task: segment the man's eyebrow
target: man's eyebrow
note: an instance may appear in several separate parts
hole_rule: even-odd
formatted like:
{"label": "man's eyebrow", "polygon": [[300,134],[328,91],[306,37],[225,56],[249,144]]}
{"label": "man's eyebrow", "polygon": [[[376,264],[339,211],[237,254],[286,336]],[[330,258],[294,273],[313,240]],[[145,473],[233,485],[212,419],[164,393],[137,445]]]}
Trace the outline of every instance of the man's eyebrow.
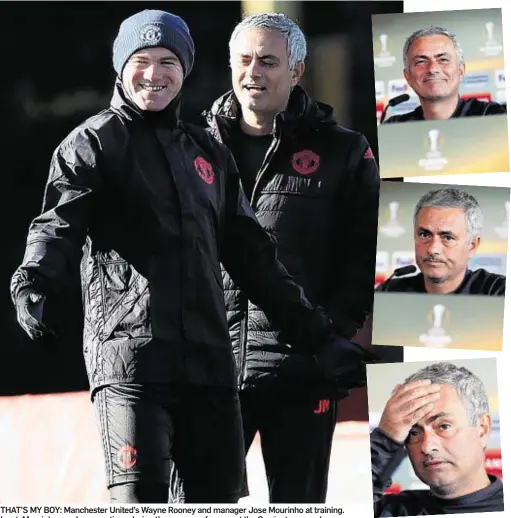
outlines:
{"label": "man's eyebrow", "polygon": [[[428,424],[432,423],[433,422],[438,419],[445,417],[452,417],[453,415],[452,413],[446,412],[440,412],[428,418],[427,423]],[[419,427],[418,423],[413,426],[415,427]]]}
{"label": "man's eyebrow", "polygon": [[[434,55],[435,58],[444,57],[449,57],[449,54],[446,52],[442,52]],[[429,57],[429,56],[421,54],[413,56],[413,59],[428,59]]]}
{"label": "man's eyebrow", "polygon": [[[453,231],[451,230],[442,230],[437,233],[440,235],[454,235]],[[425,227],[421,226],[420,225],[417,229],[418,231],[422,231],[431,233],[433,232],[429,229]]]}
{"label": "man's eyebrow", "polygon": [[[257,56],[257,59],[261,60],[268,59],[273,59],[277,60],[279,59],[277,56],[269,54],[265,54],[267,55]],[[240,53],[239,56],[242,57],[253,57],[249,54],[243,53]]]}

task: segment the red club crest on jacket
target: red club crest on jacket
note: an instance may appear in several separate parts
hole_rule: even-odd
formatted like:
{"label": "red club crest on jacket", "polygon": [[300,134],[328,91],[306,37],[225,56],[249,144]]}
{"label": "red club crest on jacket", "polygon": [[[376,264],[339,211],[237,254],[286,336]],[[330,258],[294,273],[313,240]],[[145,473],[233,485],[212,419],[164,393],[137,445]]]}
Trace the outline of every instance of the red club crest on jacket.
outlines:
{"label": "red club crest on jacket", "polygon": [[136,449],[129,445],[125,445],[120,448],[117,453],[117,461],[121,468],[128,470],[132,468],[136,463],[137,452]]}
{"label": "red club crest on jacket", "polygon": [[202,157],[199,156],[195,159],[194,164],[195,169],[201,178],[208,184],[212,184],[214,180],[214,174],[213,169],[211,164]]}
{"label": "red club crest on jacket", "polygon": [[319,168],[320,162],[320,158],[317,154],[310,150],[303,150],[293,154],[292,160],[292,165],[294,170],[300,174],[305,175],[313,174]]}

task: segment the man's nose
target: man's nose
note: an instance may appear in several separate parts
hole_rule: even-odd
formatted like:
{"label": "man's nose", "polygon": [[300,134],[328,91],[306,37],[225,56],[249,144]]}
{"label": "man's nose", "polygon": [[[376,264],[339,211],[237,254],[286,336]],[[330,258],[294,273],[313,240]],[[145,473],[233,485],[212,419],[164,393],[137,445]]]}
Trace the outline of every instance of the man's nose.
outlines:
{"label": "man's nose", "polygon": [[441,253],[442,249],[442,245],[441,240],[437,237],[432,237],[429,243],[428,249],[428,253],[431,255],[438,255]]}
{"label": "man's nose", "polygon": [[434,75],[435,74],[439,73],[440,69],[440,67],[437,61],[435,60],[431,60],[428,64],[427,69],[429,73]]}
{"label": "man's nose", "polygon": [[261,73],[260,66],[256,59],[253,59],[247,67],[246,72],[246,74],[250,77],[260,77]]}
{"label": "man's nose", "polygon": [[424,455],[430,455],[434,452],[439,450],[437,438],[435,433],[431,431],[425,431],[423,435],[421,446],[421,450]]}
{"label": "man's nose", "polygon": [[144,77],[147,81],[148,80],[152,81],[160,79],[162,75],[161,68],[158,64],[153,63],[151,64],[145,68],[144,73]]}

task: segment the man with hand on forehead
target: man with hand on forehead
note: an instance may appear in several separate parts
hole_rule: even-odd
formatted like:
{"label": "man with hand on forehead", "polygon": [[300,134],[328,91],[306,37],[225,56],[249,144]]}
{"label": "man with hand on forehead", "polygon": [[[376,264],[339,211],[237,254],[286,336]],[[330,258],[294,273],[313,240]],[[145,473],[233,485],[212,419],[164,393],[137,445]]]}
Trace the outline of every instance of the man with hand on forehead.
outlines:
{"label": "man with hand on forehead", "polygon": [[[396,386],[384,409],[378,427],[371,432],[371,453],[374,507],[375,517],[409,516],[497,511],[503,511],[503,488],[501,479],[487,473],[485,467],[485,452],[492,426],[488,398],[482,383],[469,369],[448,363],[437,363],[426,367],[408,377],[404,383]],[[391,482],[392,475],[407,454],[416,475],[430,490],[406,490],[398,494],[383,494]]]}

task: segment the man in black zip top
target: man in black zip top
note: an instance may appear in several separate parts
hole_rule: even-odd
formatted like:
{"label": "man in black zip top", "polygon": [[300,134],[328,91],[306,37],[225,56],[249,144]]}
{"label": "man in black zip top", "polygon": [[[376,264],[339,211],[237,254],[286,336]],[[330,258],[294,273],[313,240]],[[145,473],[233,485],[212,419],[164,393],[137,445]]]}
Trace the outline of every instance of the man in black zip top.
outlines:
{"label": "man in black zip top", "polygon": [[[285,15],[273,13],[261,13],[246,17],[234,30],[229,44],[233,89],[215,102],[206,118],[213,134],[230,148],[237,163],[243,186],[259,221],[276,241],[280,260],[304,288],[309,298],[326,309],[338,333],[350,341],[355,336],[372,310],[379,192],[379,173],[369,145],[362,135],[336,125],[331,107],[313,100],[298,84],[304,70],[306,40],[300,28]],[[235,280],[225,274],[224,283],[230,333],[237,364],[246,451],[248,451],[256,433],[260,433],[271,503],[324,502],[332,441],[337,415],[337,399],[346,396],[355,385],[347,378],[340,378],[334,384],[324,378],[311,358],[289,347],[279,327]],[[399,356],[401,351],[395,347],[392,353]]]}
{"label": "man in black zip top", "polygon": [[[488,398],[481,380],[466,368],[444,362],[427,366],[407,378],[404,383],[396,386],[384,409],[378,427],[371,432],[371,452],[374,510],[375,518],[384,518],[398,516],[412,516],[496,512],[504,510],[502,480],[485,472],[485,454],[492,427]],[[384,494],[394,472],[407,455],[410,460],[415,474],[429,489],[410,489],[397,494]]]}
{"label": "man in black zip top", "polygon": [[382,123],[387,124],[414,121],[444,119],[472,116],[483,116],[507,113],[505,107],[496,102],[483,101],[473,98],[466,100],[462,99],[459,94],[459,88],[465,72],[465,62],[463,50],[454,33],[440,27],[428,27],[416,31],[407,38],[403,48],[404,78],[419,98],[420,106],[411,112],[400,115],[391,116]]}
{"label": "man in black zip top", "polygon": [[42,321],[43,299],[56,295],[75,261],[80,260],[84,307],[84,354],[91,392],[100,428],[111,501],[129,503],[164,503],[168,502],[171,467],[177,467],[187,503],[230,503],[238,501],[243,479],[243,439],[234,363],[225,310],[220,262],[240,286],[277,322],[292,345],[317,363],[328,378],[344,375],[359,377],[364,373],[364,351],[335,334],[332,324],[321,309],[313,307],[276,257],[275,245],[257,221],[241,189],[236,166],[230,152],[203,129],[179,121],[181,88],[194,63],[194,43],[184,20],[164,11],[144,10],[123,21],[113,47],[113,63],[117,78],[110,107],[82,123],[66,137],[53,154],[42,213],[31,222],[23,262],[12,277],[11,292],[20,324],[32,339],[39,338],[49,331]]}
{"label": "man in black zip top", "polygon": [[481,243],[483,227],[483,215],[479,202],[472,196],[458,187],[447,187],[426,192],[416,204],[414,214],[415,260],[420,272],[416,274],[387,280],[378,287],[376,291],[396,292],[505,296],[506,276],[490,272],[482,268],[473,271],[468,268],[470,259],[475,255]]}

